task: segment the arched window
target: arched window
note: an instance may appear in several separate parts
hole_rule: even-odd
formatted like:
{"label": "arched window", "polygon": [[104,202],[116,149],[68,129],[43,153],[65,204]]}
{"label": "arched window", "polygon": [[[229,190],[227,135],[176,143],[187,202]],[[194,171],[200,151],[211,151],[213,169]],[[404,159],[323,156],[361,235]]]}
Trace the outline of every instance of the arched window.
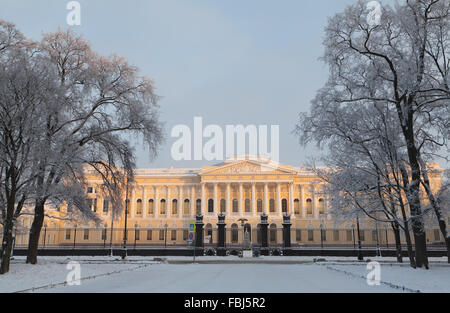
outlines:
{"label": "arched window", "polygon": [[183,214],[186,215],[190,215],[190,201],[189,199],[185,199],[184,202]]}
{"label": "arched window", "polygon": [[277,228],[276,224],[272,224],[271,223],[269,232],[270,242],[272,243],[276,243],[277,239]]}
{"label": "arched window", "polygon": [[245,212],[249,213],[250,211],[251,213],[251,203],[250,199],[245,199]]}
{"label": "arched window", "polygon": [[296,215],[300,215],[301,214],[300,209],[300,203],[299,199],[295,199],[294,202],[294,211]]}
{"label": "arched window", "polygon": [[319,214],[325,214],[325,204],[324,199],[320,198],[318,201],[318,204]]}
{"label": "arched window", "polygon": [[214,211],[214,201],[213,199],[209,199],[208,202],[208,213],[213,213]]}
{"label": "arched window", "polygon": [[201,204],[202,206],[201,201],[201,199],[197,199],[196,202],[196,214],[199,215],[201,214]]}
{"label": "arched window", "polygon": [[138,199],[136,205],[136,215],[142,215],[143,211],[142,213],[143,204],[142,206],[142,200],[140,199]]}
{"label": "arched window", "polygon": [[160,202],[160,215],[165,215],[166,213],[166,201],[165,199],[161,199]]}
{"label": "arched window", "polygon": [[153,199],[149,199],[148,204],[148,213],[149,215],[153,215],[154,213],[154,201]]}
{"label": "arched window", "polygon": [[262,213],[263,211],[263,203],[262,199],[258,199],[257,202],[257,211],[258,213]]}
{"label": "arched window", "polygon": [[312,215],[313,214],[312,199],[307,199],[306,202],[306,210],[308,215]]}
{"label": "arched window", "polygon": [[226,211],[226,201],[225,199],[221,199],[220,202],[220,211],[221,213],[225,213]]}
{"label": "arched window", "polygon": [[238,225],[236,224],[232,224],[231,229],[231,235],[232,243],[238,243]]}
{"label": "arched window", "polygon": [[271,213],[275,213],[275,201],[274,199],[270,199],[269,202],[269,212]]}
{"label": "arched window", "polygon": [[286,214],[288,213],[288,204],[287,199],[282,199],[282,212]]}
{"label": "arched window", "polygon": [[125,205],[126,203],[126,214],[129,215],[130,215],[130,201],[131,200],[127,199]]}
{"label": "arched window", "polygon": [[232,207],[233,213],[238,213],[239,209],[239,203],[237,199],[233,199],[233,203]]}
{"label": "arched window", "polygon": [[178,213],[178,201],[177,199],[173,199],[172,202],[172,215],[177,215]]}

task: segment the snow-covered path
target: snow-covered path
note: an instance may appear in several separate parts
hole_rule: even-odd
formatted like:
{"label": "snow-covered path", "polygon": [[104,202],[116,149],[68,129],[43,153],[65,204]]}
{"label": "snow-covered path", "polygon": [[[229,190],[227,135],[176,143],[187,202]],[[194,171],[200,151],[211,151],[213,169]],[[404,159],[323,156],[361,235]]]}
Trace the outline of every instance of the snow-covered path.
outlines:
{"label": "snow-covered path", "polygon": [[255,264],[210,264],[206,265],[196,264],[173,265],[169,264],[158,264],[133,271],[82,282],[82,286],[67,286],[42,291],[44,292],[143,292],[160,293],[171,292],[180,293],[264,293],[331,292],[400,292],[387,286],[379,286],[371,287],[367,285],[365,279],[354,277],[328,269],[323,266],[315,264],[289,265]]}

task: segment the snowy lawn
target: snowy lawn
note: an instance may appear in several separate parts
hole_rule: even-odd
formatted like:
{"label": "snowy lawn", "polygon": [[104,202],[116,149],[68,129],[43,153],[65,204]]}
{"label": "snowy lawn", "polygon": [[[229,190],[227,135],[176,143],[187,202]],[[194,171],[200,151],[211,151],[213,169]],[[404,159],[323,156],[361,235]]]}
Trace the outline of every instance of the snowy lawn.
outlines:
{"label": "snowy lawn", "polygon": [[[254,264],[232,264],[242,259],[235,257],[205,257],[197,258],[198,264],[179,264],[179,262],[193,261],[190,257],[162,257],[166,262],[157,262],[147,257],[131,257],[124,263],[119,258],[99,257],[44,257],[39,259],[39,265],[33,266],[24,264],[24,259],[15,259],[11,265],[11,272],[0,277],[0,292],[34,291],[28,289],[37,288],[34,292],[145,292],[156,293],[160,292],[211,293],[262,293],[266,292],[283,293],[312,292],[361,292],[368,293],[391,292],[450,292],[450,269],[443,258],[433,259],[430,271],[410,269],[407,264],[399,265],[393,262],[395,259],[374,259],[381,262],[381,286],[369,286],[366,282],[366,275],[370,272],[366,268],[366,264],[355,262],[354,258],[325,258],[329,262],[313,263],[313,257],[264,257],[244,261],[259,262]],[[63,286],[69,271],[66,267],[69,261],[78,261],[81,266],[81,286]],[[215,264],[201,264],[206,261]]]}

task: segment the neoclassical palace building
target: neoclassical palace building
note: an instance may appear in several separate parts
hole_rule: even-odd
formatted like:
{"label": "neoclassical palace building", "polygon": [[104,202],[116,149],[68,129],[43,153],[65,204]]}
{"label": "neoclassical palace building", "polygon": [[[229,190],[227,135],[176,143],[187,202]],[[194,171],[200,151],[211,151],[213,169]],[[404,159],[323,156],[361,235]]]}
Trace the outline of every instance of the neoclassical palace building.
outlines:
{"label": "neoclassical palace building", "polygon": [[[267,158],[255,158],[245,157],[230,159],[219,165],[202,167],[201,169],[144,169],[136,170],[128,205],[127,226],[129,230],[129,240],[137,245],[154,244],[174,244],[181,245],[186,244],[188,224],[194,222],[197,214],[203,215],[206,243],[212,244],[216,241],[218,216],[222,212],[226,217],[226,243],[241,243],[245,229],[250,233],[252,243],[260,242],[258,227],[262,213],[268,215],[270,242],[274,244],[281,243],[282,239],[281,229],[284,215],[290,215],[292,226],[292,240],[294,244],[317,244],[324,240],[332,243],[351,244],[355,241],[353,228],[343,228],[336,230],[328,210],[323,191],[324,183],[319,180],[311,170],[278,164],[271,161]],[[97,187],[103,181],[91,175],[89,182],[88,193],[92,210],[105,220],[101,230],[78,224],[78,234],[73,224],[62,220],[46,220],[47,228],[43,236],[48,244],[71,244],[75,241],[79,244],[106,244],[110,242],[120,243],[123,237],[124,218],[111,222],[111,208],[108,199],[104,198]],[[393,243],[393,236],[389,231],[370,228],[362,239],[368,242]],[[436,174],[431,175],[432,185],[438,189],[441,181],[441,172],[436,164]],[[432,233],[433,241],[438,237],[439,233]],[[115,230],[110,232],[112,226]]]}

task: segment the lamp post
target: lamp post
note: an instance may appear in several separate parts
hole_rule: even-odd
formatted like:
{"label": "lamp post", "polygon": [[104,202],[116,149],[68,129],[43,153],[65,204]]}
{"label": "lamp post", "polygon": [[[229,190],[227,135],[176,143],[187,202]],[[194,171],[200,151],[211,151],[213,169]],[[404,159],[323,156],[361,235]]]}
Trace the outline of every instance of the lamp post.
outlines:
{"label": "lamp post", "polygon": [[357,226],[358,244],[358,259],[359,261],[363,261],[362,249],[361,242],[360,230],[359,215],[357,215]]}
{"label": "lamp post", "polygon": [[122,258],[123,260],[126,259],[127,255],[127,224],[128,208],[129,198],[128,200],[129,186],[129,181],[128,172],[127,174],[126,190],[125,209],[125,223],[124,227],[123,244],[123,251]]}

